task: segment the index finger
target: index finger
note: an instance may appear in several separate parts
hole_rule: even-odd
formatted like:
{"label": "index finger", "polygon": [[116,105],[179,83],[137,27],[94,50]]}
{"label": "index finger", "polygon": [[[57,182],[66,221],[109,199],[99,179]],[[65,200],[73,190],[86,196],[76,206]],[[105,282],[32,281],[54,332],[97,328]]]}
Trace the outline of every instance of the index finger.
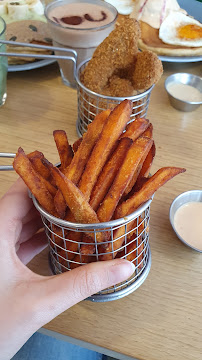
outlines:
{"label": "index finger", "polygon": [[31,209],[33,205],[32,201],[28,195],[28,187],[24,184],[23,180],[19,178],[3,196],[0,201],[0,220],[1,238],[6,240],[10,242],[10,239],[16,240],[19,233],[21,232],[23,220],[28,213]]}

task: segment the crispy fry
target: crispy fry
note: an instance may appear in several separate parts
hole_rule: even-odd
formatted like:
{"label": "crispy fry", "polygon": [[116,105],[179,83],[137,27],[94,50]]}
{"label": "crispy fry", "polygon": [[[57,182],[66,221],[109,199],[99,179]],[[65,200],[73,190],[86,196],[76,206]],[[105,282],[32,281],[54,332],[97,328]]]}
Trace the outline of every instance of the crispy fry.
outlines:
{"label": "crispy fry", "polygon": [[92,239],[88,237],[89,236],[85,233],[84,232],[82,240],[83,244],[81,244],[81,246],[80,250],[81,254],[86,255],[93,254],[95,250],[95,244],[92,244]]}
{"label": "crispy fry", "polygon": [[[119,251],[121,249],[122,245],[125,240],[125,226],[122,226],[120,227],[114,231],[113,238],[113,250],[112,248],[112,244],[110,243],[104,248],[101,246],[99,253],[105,253],[99,256],[99,260],[103,261],[108,260],[110,260],[116,257],[116,255]],[[137,225],[137,221],[136,219],[127,224],[127,232],[130,233]]]}
{"label": "crispy fry", "polygon": [[64,130],[54,130],[53,133],[54,139],[56,144],[60,159],[61,163],[61,170],[63,170],[67,168],[70,164],[72,160],[73,156],[73,152],[72,148],[69,144],[66,133]]}
{"label": "crispy fry", "polygon": [[53,202],[53,198],[46,186],[44,180],[34,169],[30,161],[26,155],[25,154],[22,148],[19,148],[15,158],[14,157],[13,166],[15,170],[21,177],[32,193],[36,198],[43,208],[51,214],[56,216],[56,211]]}
{"label": "crispy fry", "polygon": [[90,200],[90,204],[96,212],[100,204],[104,198],[114,179],[125,157],[126,153],[131,145],[132,144],[132,140],[128,138],[124,138],[120,140],[118,145],[111,157],[107,162],[104,167],[93,189]]}
{"label": "crispy fry", "polygon": [[[58,264],[62,272],[73,269],[88,262],[108,260],[118,257],[124,258],[135,263],[137,269],[143,269],[147,248],[149,212],[141,221],[141,216],[131,221],[128,216],[143,204],[149,200],[156,191],[169,180],[178,174],[184,172],[185,168],[169,167],[161,168],[153,176],[149,177],[150,170],[155,154],[155,145],[153,139],[153,127],[149,120],[142,118],[136,119],[126,127],[132,111],[132,102],[125,100],[111,110],[107,110],[97,115],[94,121],[89,125],[86,133],[74,143],[74,153],[68,155],[67,151],[69,146],[66,134],[63,130],[54,131],[54,137],[61,160],[61,167],[57,168],[46,159],[43,154],[37,151],[25,156],[23,149],[19,148],[13,163],[13,167],[22,178],[42,207],[49,213],[66,221],[64,228],[50,221],[50,225],[48,237],[51,249],[51,256]],[[111,228],[111,222],[103,229],[99,229],[103,222],[122,217],[122,225]],[[89,224],[89,229],[79,224]],[[97,224],[96,230],[91,224]]]}
{"label": "crispy fry", "polygon": [[[153,142],[152,145],[148,151],[149,152],[145,152],[143,156],[142,156],[138,165],[137,171],[134,173],[132,178],[130,182],[126,188],[124,192],[124,196],[128,195],[136,183],[137,180],[142,170],[142,168],[145,163],[145,167],[147,166],[147,162],[146,165],[145,162],[154,144]],[[149,164],[149,160],[148,158],[148,162]]]}
{"label": "crispy fry", "polygon": [[57,191],[54,197],[54,204],[58,214],[59,214],[60,218],[63,219],[64,219],[66,213],[67,205],[65,200],[60,190],[57,190]]}
{"label": "crispy fry", "polygon": [[[95,212],[90,205],[86,200],[85,197],[79,189],[67,178],[63,174],[59,169],[53,166],[51,171],[58,187],[62,193],[66,202],[68,206],[75,218],[76,222],[81,223],[99,223],[99,220]],[[103,242],[103,233],[97,233],[97,237],[96,237],[98,242]],[[88,236],[94,239],[94,233],[88,232]]]}
{"label": "crispy fry", "polygon": [[[110,172],[109,175],[109,179],[111,183],[115,179],[103,202],[102,202],[97,211],[98,219],[99,217],[100,222],[104,222],[109,221],[112,217],[115,209],[123,193],[130,181],[133,174],[137,172],[139,168],[139,163],[143,157],[143,160],[151,147],[153,142],[151,139],[147,138],[140,137],[130,147],[126,153],[124,152],[125,158],[121,166],[118,163],[118,169],[116,169],[116,177],[110,178]],[[91,254],[95,251],[95,246],[83,244],[81,247],[81,251],[84,255],[85,253]],[[105,177],[105,167],[100,177],[102,178],[103,184],[105,184],[103,174]],[[106,193],[106,189],[103,185],[102,197]],[[117,155],[113,158],[113,157],[109,160],[109,164],[111,163],[111,159],[116,161]],[[109,171],[110,167],[107,162],[106,166]],[[127,137],[121,140],[123,141],[125,139],[126,141]]]}
{"label": "crispy fry", "polygon": [[65,174],[73,183],[77,185],[80,179],[87,162],[88,162],[91,152],[96,143],[111,112],[111,110],[107,110],[98,114],[93,121],[88,127],[88,131],[87,132],[83,138],[83,140],[80,145],[77,152],[75,154],[70,166],[68,168]]}
{"label": "crispy fry", "polygon": [[[77,185],[79,181],[88,160],[91,152],[94,146],[102,131],[104,125],[107,120],[111,110],[107,110],[102,112],[97,115],[92,123],[88,125],[88,130],[83,139],[83,140],[74,156],[70,165],[64,173],[66,177],[72,181],[73,183]],[[64,218],[65,214],[66,207],[66,203],[59,189],[54,200],[59,214],[61,218]]]}
{"label": "crispy fry", "polygon": [[153,126],[150,122],[147,128],[143,133],[142,135],[150,138],[153,138]]}
{"label": "crispy fry", "polygon": [[146,159],[145,159],[139,174],[137,180],[135,184],[135,188],[138,189],[142,183],[142,178],[145,178],[149,176],[150,169],[154,159],[156,151],[155,143],[154,142],[150,150],[147,155]]}
{"label": "crispy fry", "polygon": [[134,265],[141,269],[143,267],[143,263],[142,262],[143,258],[144,244],[141,238],[137,238],[139,239],[130,239],[130,241],[129,245],[126,246],[126,254],[128,255],[125,255],[125,251],[124,250],[119,254],[119,258],[123,258],[134,263]]}
{"label": "crispy fry", "polygon": [[142,158],[147,154],[152,145],[153,141],[151,139],[143,137],[139,137],[133,144],[128,151],[125,158],[123,163],[113,183],[104,200],[98,209],[97,213],[98,217],[101,222],[109,221],[111,218],[117,205],[121,198],[127,186],[130,182],[132,178],[134,173],[138,170],[139,162],[140,164]]}
{"label": "crispy fry", "polygon": [[[149,120],[148,120],[144,118],[137,118],[132,122],[127,125],[126,130],[121,136],[121,138],[125,138],[126,137],[130,138],[134,141],[141,135],[142,135],[147,128],[148,128],[149,124]],[[146,136],[145,133],[144,135]]]}
{"label": "crispy fry", "polygon": [[[41,178],[41,181],[43,181],[48,190],[53,197],[55,196],[57,191],[56,187],[52,183],[51,178],[52,180],[52,176],[49,169],[47,165],[48,161],[44,156],[42,153],[35,151],[35,152],[28,155],[27,154],[28,159],[29,157],[31,158],[30,162],[31,162],[33,167]],[[47,169],[49,173],[49,177],[46,179],[42,174],[44,172],[44,168],[46,168]],[[42,162],[43,160],[43,164]]]}
{"label": "crispy fry", "polygon": [[[156,190],[163,185],[169,180],[178,174],[186,170],[182,168],[169,167],[163,168],[157,171],[143,186],[139,192],[135,193],[133,197],[130,198],[117,207],[116,214],[116,218],[126,217],[126,216],[134,211],[142,204],[149,200]],[[125,226],[122,226],[114,231],[113,251],[114,257],[121,247],[125,239]],[[113,258],[112,251],[112,246],[110,242],[107,247],[102,251],[107,253],[100,256],[100,260],[109,260]],[[127,231],[130,232],[134,228],[135,224],[132,220],[127,226]]]}
{"label": "crispy fry", "polygon": [[43,162],[44,157],[43,153],[36,150],[36,151],[33,152],[27,155],[32,164],[34,168],[41,176],[47,180],[48,180],[50,176],[50,172],[48,168],[47,168]]}
{"label": "crispy fry", "polygon": [[74,153],[76,153],[83,139],[83,137],[78,138],[75,142],[74,142],[72,146]]}
{"label": "crispy fry", "polygon": [[183,168],[171,167],[165,167],[160,169],[150,178],[148,180],[142,187],[138,192],[137,192],[130,198],[119,205],[116,211],[116,218],[120,218],[126,216],[134,211],[141,205],[151,198],[154,193],[163,185],[169,180],[173,178],[175,176],[186,171],[187,170]]}
{"label": "crispy fry", "polygon": [[[82,235],[83,234],[79,232],[69,231],[66,236],[65,239],[65,246],[64,246],[64,242],[62,246],[65,247],[65,251],[64,249],[63,253],[61,249],[59,249],[60,251],[60,253],[63,257],[68,258],[68,260],[72,260],[76,255],[76,254],[78,251],[78,242],[81,241]],[[62,253],[64,254],[65,256],[62,255]]]}
{"label": "crispy fry", "polygon": [[[144,241],[144,233],[143,235],[144,230],[147,231],[144,227],[144,223],[142,219],[140,217],[139,219],[140,225],[133,230],[127,237],[127,245],[125,245],[124,249],[118,252],[117,256],[115,257],[127,259],[129,261],[134,262],[134,265],[138,267],[140,270],[143,266],[143,261],[142,263],[143,258],[144,244],[143,239]],[[137,223],[136,221],[136,225],[137,227]]]}
{"label": "crispy fry", "polygon": [[79,185],[80,190],[84,193],[87,200],[89,200],[92,190],[101,171],[117,140],[123,131],[126,125],[129,120],[132,109],[132,104],[129,100],[124,100],[123,102],[116,106],[116,108],[112,111],[104,128],[96,144],[88,161],[84,172],[81,178]]}

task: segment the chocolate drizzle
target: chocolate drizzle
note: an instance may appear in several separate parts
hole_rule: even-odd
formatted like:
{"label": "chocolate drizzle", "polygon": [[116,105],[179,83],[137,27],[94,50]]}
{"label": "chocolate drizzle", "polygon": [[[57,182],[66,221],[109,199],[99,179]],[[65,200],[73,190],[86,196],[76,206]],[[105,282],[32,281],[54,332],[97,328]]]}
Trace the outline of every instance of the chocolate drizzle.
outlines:
{"label": "chocolate drizzle", "polygon": [[60,20],[66,24],[71,25],[79,25],[84,21],[82,17],[78,16],[69,16],[67,17],[62,17]]}
{"label": "chocolate drizzle", "polygon": [[98,19],[94,19],[90,14],[85,14],[83,17],[79,16],[68,16],[60,18],[53,17],[54,21],[59,24],[61,21],[61,23],[65,23],[67,25],[71,25],[75,26],[79,25],[83,22],[85,21],[94,22],[100,22],[106,20],[107,16],[107,14],[103,11],[101,11],[101,15],[102,17]]}
{"label": "chocolate drizzle", "polygon": [[102,18],[98,19],[93,19],[91,15],[87,14],[84,15],[84,18],[88,21],[93,22],[97,21],[96,22],[104,21],[107,17],[106,13],[103,11],[101,11]]}

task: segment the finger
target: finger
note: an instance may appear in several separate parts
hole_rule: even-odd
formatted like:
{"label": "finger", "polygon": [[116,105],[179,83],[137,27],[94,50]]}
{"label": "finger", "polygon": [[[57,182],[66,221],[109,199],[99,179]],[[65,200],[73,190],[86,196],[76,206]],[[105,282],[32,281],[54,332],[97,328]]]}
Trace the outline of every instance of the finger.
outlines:
{"label": "finger", "polygon": [[30,221],[33,220],[34,220],[38,217],[41,217],[40,214],[37,209],[34,206],[32,207],[31,208],[27,214],[23,219],[22,221],[24,225],[25,224]]}
{"label": "finger", "polygon": [[29,263],[34,257],[47,247],[48,243],[47,242],[47,238],[45,232],[41,232],[36,234],[31,238],[31,239],[24,243],[20,245],[19,250],[18,248],[17,254],[22,263],[25,264]]}
{"label": "finger", "polygon": [[0,201],[0,211],[1,229],[1,233],[4,236],[1,236],[1,240],[7,243],[15,243],[17,240],[22,229],[22,223],[23,219],[28,213],[33,205],[32,201],[28,195],[28,191],[26,186],[20,178],[15,183],[3,197]]}
{"label": "finger", "polygon": [[82,266],[63,274],[49,277],[41,282],[40,287],[40,292],[41,296],[39,300],[39,307],[38,311],[40,316],[39,322],[41,326],[50,321],[55,317],[70,307],[93,294],[97,293],[97,292],[123,281],[130,277],[133,273],[135,268],[133,264],[126,260],[120,259],[115,259],[115,260],[99,262]]}
{"label": "finger", "polygon": [[22,230],[19,236],[18,243],[20,244],[30,239],[37,231],[43,227],[43,224],[40,217],[37,217],[34,222],[32,219],[31,221],[24,225],[23,224]]}

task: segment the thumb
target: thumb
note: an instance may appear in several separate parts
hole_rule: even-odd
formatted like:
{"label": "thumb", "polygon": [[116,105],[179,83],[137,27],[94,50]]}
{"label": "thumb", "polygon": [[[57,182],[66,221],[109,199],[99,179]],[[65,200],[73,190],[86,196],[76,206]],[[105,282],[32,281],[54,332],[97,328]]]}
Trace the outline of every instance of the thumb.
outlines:
{"label": "thumb", "polygon": [[114,285],[127,279],[132,275],[135,269],[134,264],[122,259],[116,259],[114,260],[97,262],[85,265],[65,273],[48,278],[42,281],[40,292],[41,296],[40,297],[39,311],[38,313],[41,318],[39,320],[42,326],[64,311],[82,300],[99,291]]}

